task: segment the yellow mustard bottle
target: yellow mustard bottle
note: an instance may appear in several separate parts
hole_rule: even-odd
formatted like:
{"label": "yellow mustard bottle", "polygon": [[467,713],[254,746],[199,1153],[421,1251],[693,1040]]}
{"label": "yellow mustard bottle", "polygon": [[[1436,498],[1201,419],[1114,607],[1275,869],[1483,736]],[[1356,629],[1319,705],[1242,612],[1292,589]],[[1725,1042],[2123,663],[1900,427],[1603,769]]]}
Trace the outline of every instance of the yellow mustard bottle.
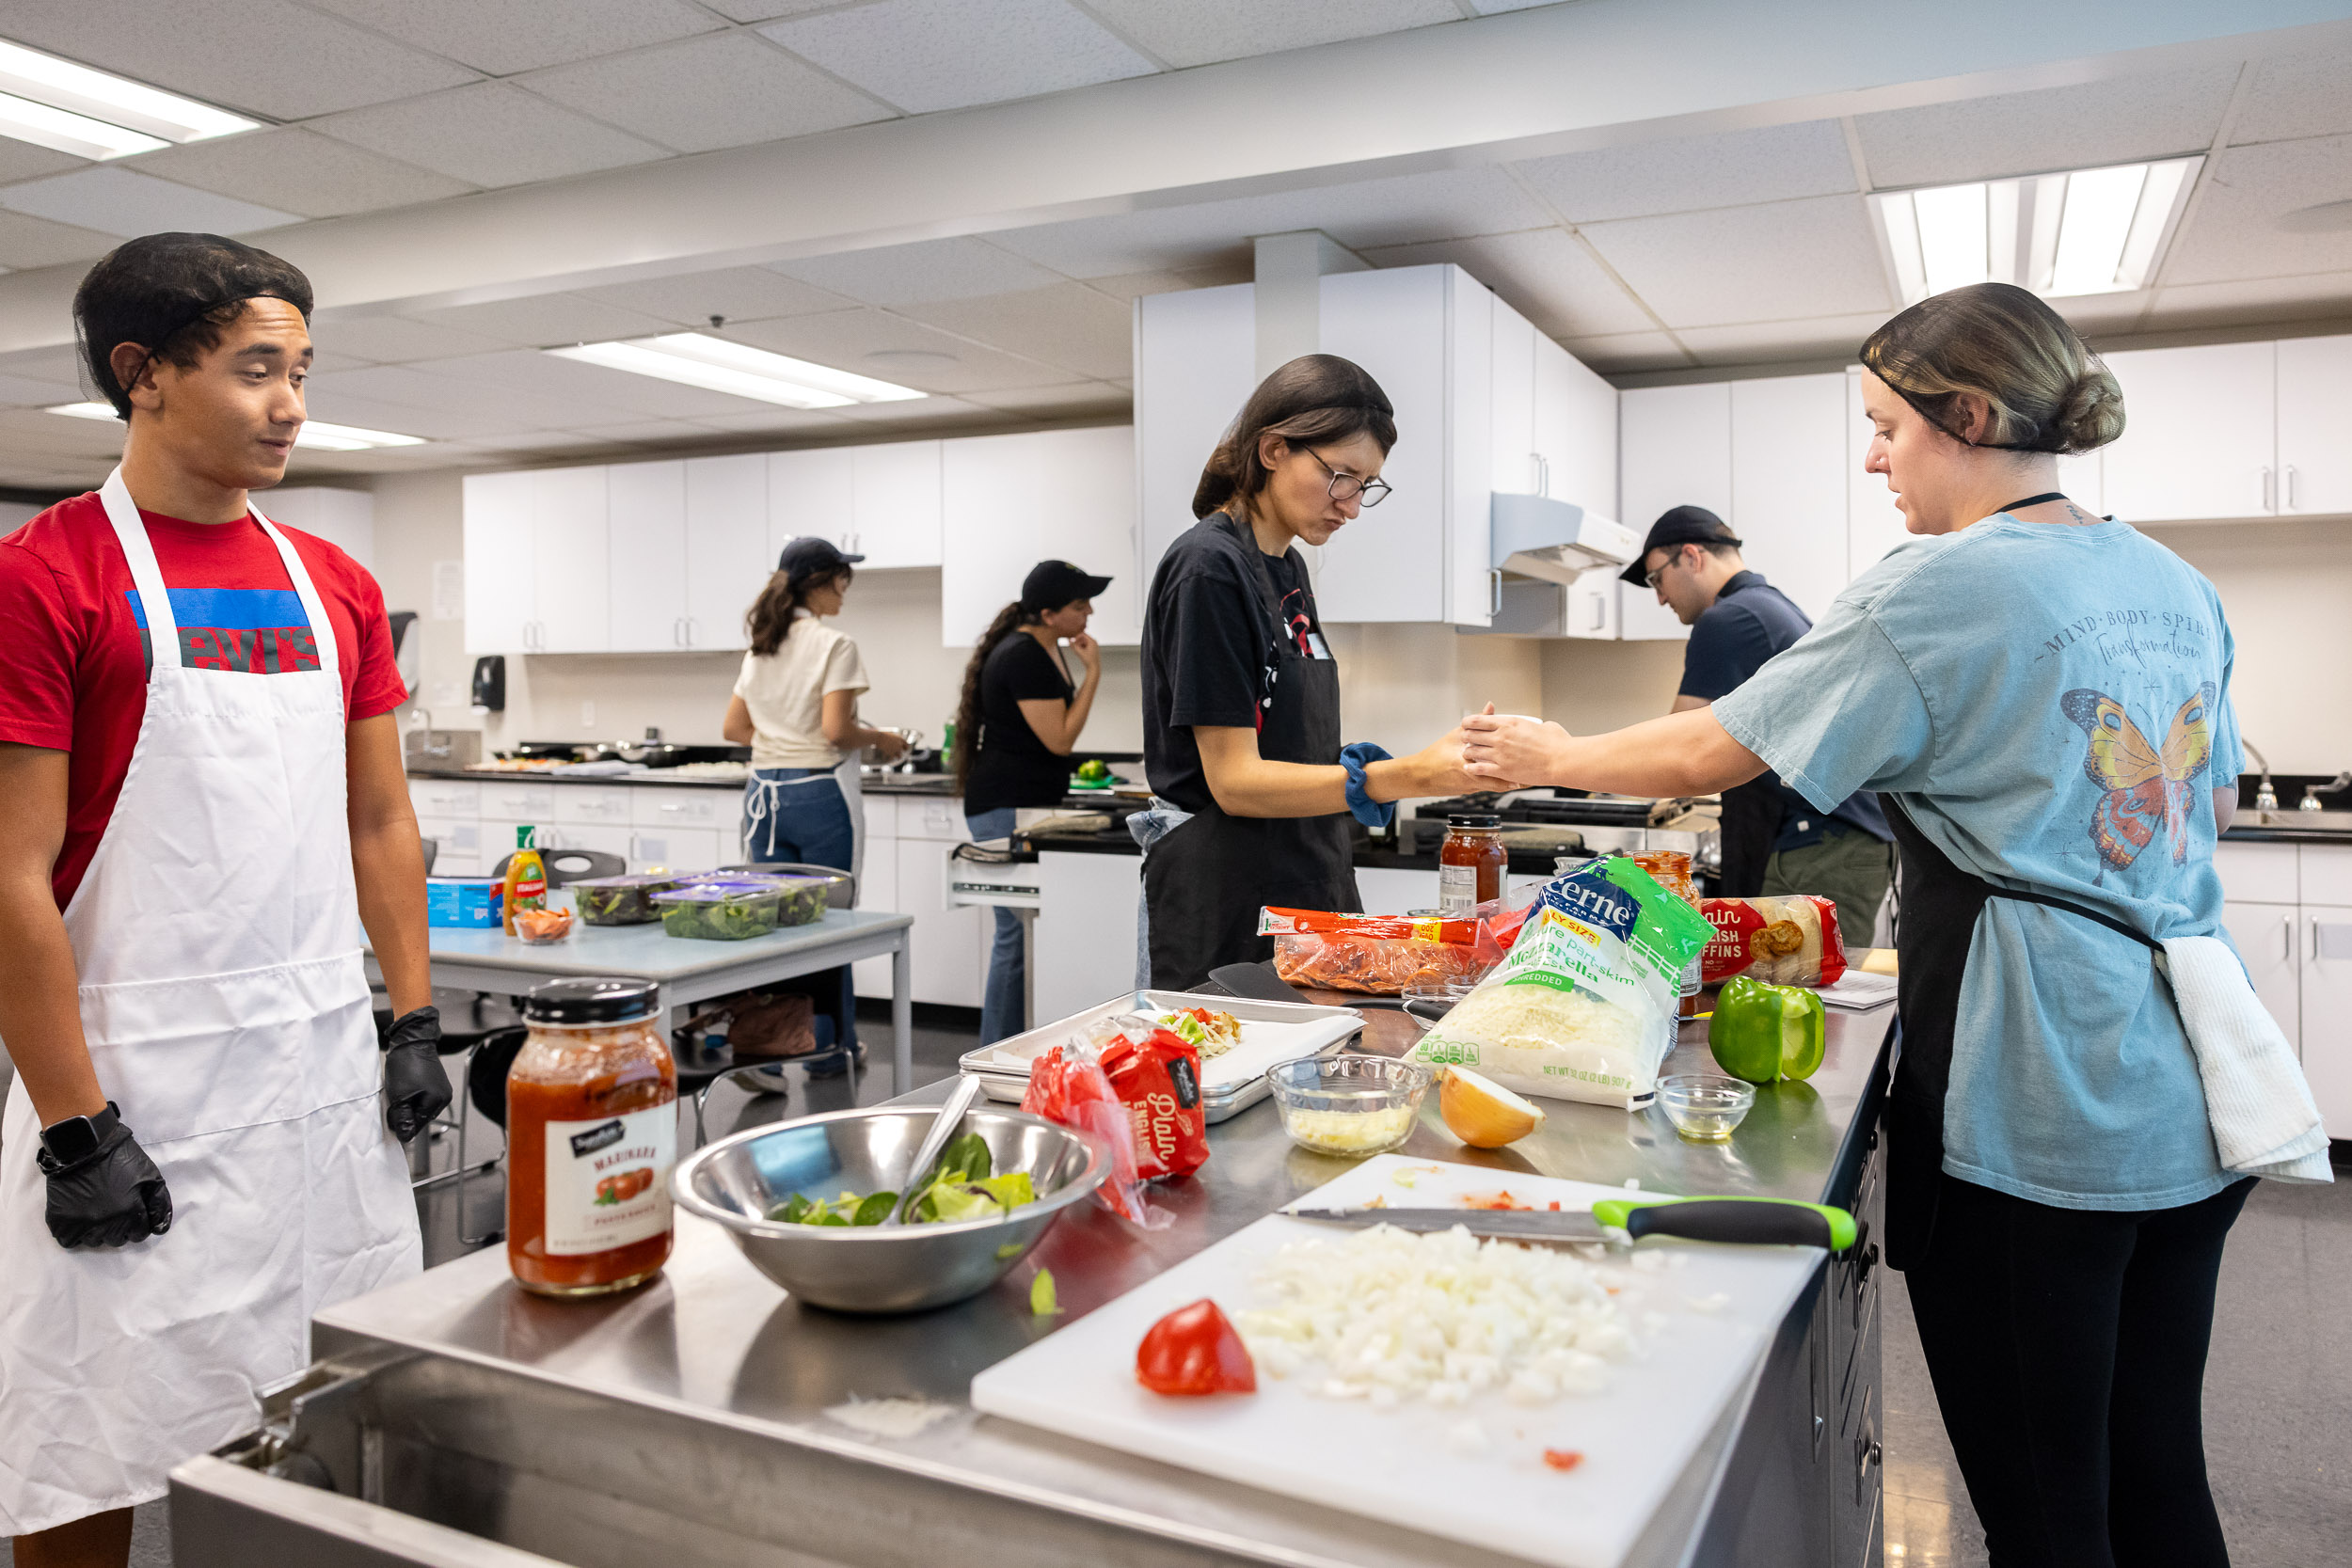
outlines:
{"label": "yellow mustard bottle", "polygon": [[515,934],[516,913],[523,909],[544,909],[547,904],[547,875],[542,856],[534,847],[535,828],[529,826],[516,827],[516,847],[508,863],[501,887],[503,928],[508,935]]}

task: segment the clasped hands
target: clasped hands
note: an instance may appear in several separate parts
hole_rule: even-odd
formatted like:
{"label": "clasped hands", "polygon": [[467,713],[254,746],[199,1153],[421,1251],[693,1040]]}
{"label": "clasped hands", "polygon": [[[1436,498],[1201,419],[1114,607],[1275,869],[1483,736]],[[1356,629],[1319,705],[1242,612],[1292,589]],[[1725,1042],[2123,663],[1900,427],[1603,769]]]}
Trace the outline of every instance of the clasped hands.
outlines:
{"label": "clasped hands", "polygon": [[1455,729],[1430,748],[1432,755],[1444,758],[1452,775],[1443,787],[1453,792],[1502,791],[1554,782],[1565,773],[1570,736],[1562,725],[1524,716],[1497,714],[1490,703],[1480,713],[1467,716]]}

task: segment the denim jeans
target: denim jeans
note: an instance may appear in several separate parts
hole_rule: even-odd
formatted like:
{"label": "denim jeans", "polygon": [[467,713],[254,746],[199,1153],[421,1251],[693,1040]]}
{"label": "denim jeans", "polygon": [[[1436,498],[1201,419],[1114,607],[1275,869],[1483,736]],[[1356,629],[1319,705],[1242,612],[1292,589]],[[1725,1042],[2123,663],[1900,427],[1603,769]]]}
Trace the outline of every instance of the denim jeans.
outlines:
{"label": "denim jeans", "polygon": [[[1021,1033],[1026,1028],[1025,974],[1023,920],[1018,911],[1000,907],[993,910],[994,938],[984,990],[979,1041],[983,1046]],[[967,826],[975,841],[1006,838],[1015,831],[1017,808],[1003,807],[967,816]]]}
{"label": "denim jeans", "polygon": [[[1126,821],[1127,830],[1147,859],[1152,846],[1194,815],[1154,796],[1148,809],[1132,814]],[[1152,986],[1149,938],[1149,903],[1138,880],[1135,986],[1139,991]]]}
{"label": "denim jeans", "polygon": [[[746,785],[746,854],[752,862],[814,864],[850,872],[853,865],[854,828],[842,789],[830,769],[771,768],[755,770]],[[837,1021],[837,1040],[846,1047],[856,1044],[855,1002],[851,971],[846,965],[838,971],[838,1001],[831,1010]]]}

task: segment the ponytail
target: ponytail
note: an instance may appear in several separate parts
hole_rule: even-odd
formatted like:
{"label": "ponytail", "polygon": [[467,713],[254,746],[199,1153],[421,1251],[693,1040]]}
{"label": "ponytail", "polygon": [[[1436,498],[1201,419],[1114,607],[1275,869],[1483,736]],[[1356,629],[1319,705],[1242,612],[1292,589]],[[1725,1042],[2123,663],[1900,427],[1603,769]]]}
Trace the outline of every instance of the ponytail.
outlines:
{"label": "ponytail", "polygon": [[773,657],[787,637],[812,592],[840,580],[845,586],[852,575],[846,565],[834,571],[814,573],[795,578],[780,571],[772,574],[746,615],[747,639],[752,652],[758,657]]}
{"label": "ponytail", "polygon": [[979,744],[982,721],[981,704],[983,670],[988,657],[1006,637],[1019,627],[1039,623],[1038,613],[1025,610],[1019,600],[1005,605],[979,638],[966,667],[955,718],[956,735],[953,761],[959,796],[966,793],[972,767]]}

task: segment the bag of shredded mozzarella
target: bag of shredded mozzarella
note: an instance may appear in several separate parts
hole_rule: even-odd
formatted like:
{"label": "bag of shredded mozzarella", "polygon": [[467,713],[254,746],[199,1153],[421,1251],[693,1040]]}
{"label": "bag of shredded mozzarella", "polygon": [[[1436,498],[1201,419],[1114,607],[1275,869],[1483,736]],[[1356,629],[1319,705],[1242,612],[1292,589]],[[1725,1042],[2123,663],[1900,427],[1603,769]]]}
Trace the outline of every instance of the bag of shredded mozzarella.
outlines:
{"label": "bag of shredded mozzarella", "polygon": [[1628,858],[1594,862],[1546,885],[1506,958],[1417,1042],[1410,1058],[1433,1065],[1469,1065],[1513,1091],[1634,1109],[1654,1098],[1657,1069],[1674,1046],[1682,973],[1708,940],[1712,928],[1700,913]]}

